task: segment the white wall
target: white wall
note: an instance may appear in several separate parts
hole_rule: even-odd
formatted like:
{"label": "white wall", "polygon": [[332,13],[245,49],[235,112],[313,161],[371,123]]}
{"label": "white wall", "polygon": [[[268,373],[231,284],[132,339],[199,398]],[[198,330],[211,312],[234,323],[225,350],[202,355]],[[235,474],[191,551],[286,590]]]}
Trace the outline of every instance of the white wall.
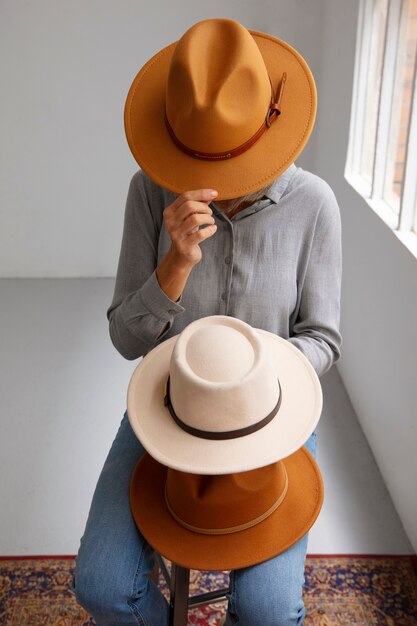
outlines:
{"label": "white wall", "polygon": [[[0,124],[0,276],[0,298],[2,305],[0,360],[2,469],[1,501],[7,503],[2,512],[0,554],[76,552],[95,480],[122,415],[128,380],[134,364],[124,361],[109,343],[105,310],[112,296],[113,281],[97,278],[114,275],[120,244],[124,203],[129,180],[136,167],[126,144],[123,128],[123,105],[130,83],[143,62],[162,46],[176,39],[191,23],[209,16],[232,16],[248,26],[273,33],[295,46],[307,59],[318,82],[319,100],[317,124],[309,143],[296,163],[321,175],[333,187],[341,207],[343,224],[344,266],[342,314],[343,354],[339,369],[389,489],[415,549],[417,545],[416,451],[417,437],[415,379],[417,347],[416,303],[416,261],[343,179],[349,126],[357,11],[357,2],[295,0],[291,2],[230,0],[165,2],[39,0],[35,3],[5,0],[0,5],[0,73],[2,89]],[[72,521],[65,545],[57,543],[55,530],[65,517]],[[95,277],[82,280],[39,280],[34,277]],[[56,511],[52,517],[45,516],[46,509]]]}
{"label": "white wall", "polygon": [[[0,277],[1,324],[0,331],[0,395],[1,399],[0,442],[0,554],[75,554],[85,522],[94,485],[124,410],[127,385],[135,363],[125,361],[110,344],[105,313],[112,296],[113,280],[100,278],[115,275],[121,239],[123,214],[128,184],[136,167],[123,133],[123,106],[131,81],[144,62],[162,46],[175,40],[194,22],[210,16],[233,17],[249,27],[271,33],[288,41],[304,55],[320,81],[322,1],[228,0],[162,2],[91,0],[40,0],[36,2],[4,0],[0,3],[0,137]],[[314,172],[315,130],[297,164]]]}
{"label": "white wall", "polygon": [[0,396],[1,400],[0,455],[0,555],[45,555],[76,554],[82,534],[96,481],[125,409],[127,383],[137,362],[125,361],[114,349],[108,337],[108,328],[105,310],[111,296],[114,280],[109,279],[1,279],[0,286],[2,332],[0,338]]}
{"label": "white wall", "polygon": [[316,172],[328,181],[337,196],[342,213],[343,231],[343,281],[341,329],[343,338],[342,355],[338,369],[393,501],[415,550],[417,550],[417,410],[416,376],[417,364],[417,260],[395,236],[344,178],[350,116],[358,6],[358,2],[345,3],[326,0],[322,33],[321,96],[322,105],[319,111],[316,128],[317,135]]}
{"label": "white wall", "polygon": [[[123,108],[130,84],[144,62],[162,47],[176,40],[192,23],[207,17],[233,17],[249,27],[271,33],[291,43],[306,57],[314,74],[319,75],[321,13],[322,1],[239,0],[200,2],[193,1],[95,0],[84,1],[43,0],[28,2],[21,0],[3,0],[0,5],[0,74],[1,78],[0,153],[0,277],[72,277],[113,276],[120,244],[123,209],[129,181],[137,166],[124,139]],[[315,133],[298,163],[307,168],[314,150]]]}

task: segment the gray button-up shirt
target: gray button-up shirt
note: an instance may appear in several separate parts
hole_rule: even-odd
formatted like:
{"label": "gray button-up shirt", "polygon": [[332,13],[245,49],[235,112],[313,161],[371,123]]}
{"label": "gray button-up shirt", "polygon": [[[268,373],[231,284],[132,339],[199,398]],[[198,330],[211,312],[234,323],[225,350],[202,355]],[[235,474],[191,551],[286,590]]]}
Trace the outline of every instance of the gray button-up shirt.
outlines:
{"label": "gray button-up shirt", "polygon": [[162,341],[178,333],[193,320],[210,315],[228,315],[241,319],[256,328],[264,329],[287,339],[305,354],[320,376],[340,357],[341,336],[339,330],[341,274],[341,229],[338,203],[330,186],[317,175],[293,164],[271,186],[266,197],[229,219],[214,202],[210,204],[217,226],[217,232],[201,244],[202,260],[193,269],[180,299],[175,303],[161,290],[154,271],[169,249],[171,242],[163,222],[163,210],[177,197],[150,180],[144,172],[138,171],[131,180],[126,205],[123,236],[113,300],[107,311],[112,342],[118,351],[127,359],[135,359],[145,354]]}

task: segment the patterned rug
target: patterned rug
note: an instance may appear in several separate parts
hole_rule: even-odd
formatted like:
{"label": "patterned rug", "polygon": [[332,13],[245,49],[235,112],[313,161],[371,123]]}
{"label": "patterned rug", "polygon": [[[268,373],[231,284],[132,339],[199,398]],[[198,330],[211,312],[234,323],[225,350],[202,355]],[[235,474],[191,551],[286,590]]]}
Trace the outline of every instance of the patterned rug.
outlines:
{"label": "patterned rug", "polygon": [[[304,600],[307,612],[304,626],[417,626],[417,577],[415,556],[307,556],[305,572]],[[70,590],[70,585],[74,564],[73,558],[38,558],[0,559],[0,626],[94,626],[94,621],[76,602]],[[189,625],[215,626],[225,610],[225,601],[208,606],[196,608],[189,612]],[[193,594],[228,585],[227,573],[191,572],[191,589]],[[166,596],[167,590],[160,576],[160,585]]]}

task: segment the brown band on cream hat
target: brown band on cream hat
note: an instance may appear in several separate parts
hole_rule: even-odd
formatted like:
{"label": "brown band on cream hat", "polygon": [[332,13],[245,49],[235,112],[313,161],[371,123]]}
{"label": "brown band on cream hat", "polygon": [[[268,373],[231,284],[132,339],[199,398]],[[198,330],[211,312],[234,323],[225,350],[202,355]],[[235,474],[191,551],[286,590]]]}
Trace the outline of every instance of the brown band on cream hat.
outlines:
{"label": "brown band on cream hat", "polygon": [[175,422],[186,432],[195,436],[213,440],[220,440],[237,438],[251,434],[264,427],[274,418],[278,411],[282,398],[282,394],[280,393],[277,403],[270,413],[255,423],[245,427],[237,428],[233,430],[225,431],[209,431],[195,428],[186,424],[176,413],[171,401],[170,392],[169,376],[165,388],[164,399],[164,403],[168,408]]}

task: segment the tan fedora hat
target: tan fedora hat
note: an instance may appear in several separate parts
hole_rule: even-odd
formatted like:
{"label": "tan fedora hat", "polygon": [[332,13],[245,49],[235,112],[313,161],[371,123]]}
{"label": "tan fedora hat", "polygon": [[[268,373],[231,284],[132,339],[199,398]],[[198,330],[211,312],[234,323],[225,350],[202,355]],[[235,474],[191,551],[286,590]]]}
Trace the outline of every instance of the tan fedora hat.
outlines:
{"label": "tan fedora hat", "polygon": [[274,463],[291,455],[303,445],[314,430],[319,420],[322,407],[322,393],[318,376],[306,357],[288,341],[264,330],[256,329],[233,317],[219,315],[202,318],[191,323],[178,335],[163,342],[146,355],[133,372],[127,392],[127,406],[130,423],[135,433],[151,456],[162,464],[184,472],[212,475],[246,471]]}
{"label": "tan fedora hat", "polygon": [[317,464],[308,449],[304,446],[284,460],[258,469],[225,475],[207,476],[181,472],[161,465],[146,453],[136,466],[131,482],[130,497],[132,514],[138,527],[148,542],[162,555],[174,562],[188,568],[208,570],[233,569],[250,566],[276,556],[290,547],[312,527],[322,507],[324,492],[322,477]]}
{"label": "tan fedora hat", "polygon": [[163,49],[150,59],[136,76],[130,88],[125,105],[124,118],[127,140],[133,155],[140,167],[159,185],[176,193],[199,188],[215,188],[219,193],[218,200],[243,196],[266,186],[288,168],[303,150],[313,130],[317,107],[317,94],[314,78],[306,61],[290,44],[268,34],[248,30],[238,22],[228,19],[208,19],[195,24],[177,41]]}

